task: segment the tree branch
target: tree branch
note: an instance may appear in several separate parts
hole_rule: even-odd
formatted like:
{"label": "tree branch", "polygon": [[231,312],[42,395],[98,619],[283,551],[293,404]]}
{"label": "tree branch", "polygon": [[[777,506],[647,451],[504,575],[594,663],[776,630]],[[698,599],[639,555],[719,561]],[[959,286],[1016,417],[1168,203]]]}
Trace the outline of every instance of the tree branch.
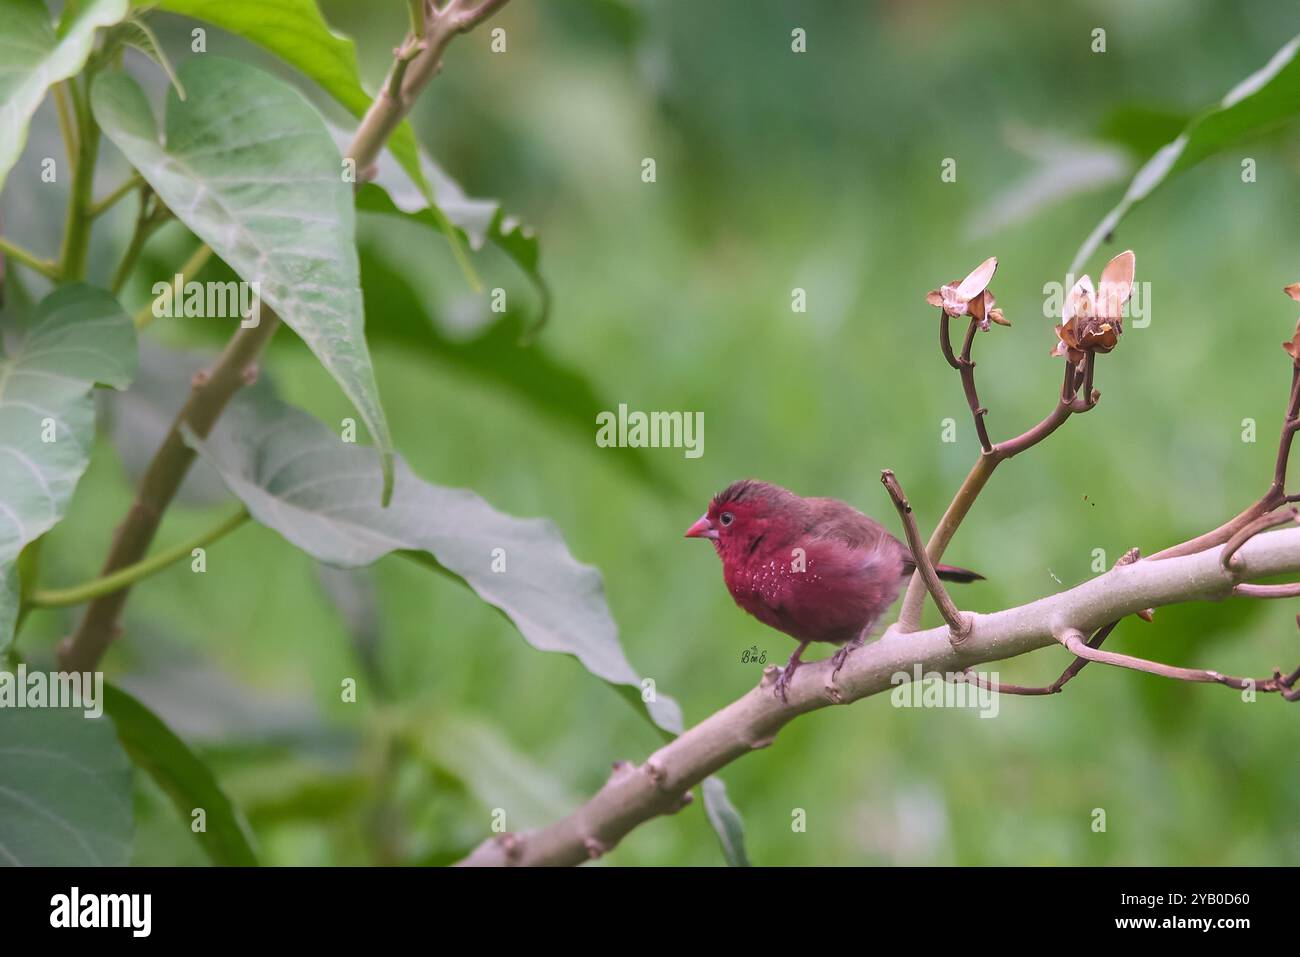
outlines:
{"label": "tree branch", "polygon": [[955,644],[964,640],[970,633],[969,618],[960,612],[942,584],[921,540],[919,531],[910,505],[892,470],[882,470],[881,479],[887,490],[904,525],[906,539],[916,568],[950,629],[950,640]]}
{"label": "tree branch", "polygon": [[[789,685],[789,704],[784,706],[772,691],[778,669],[768,668],[760,685],[655,752],[641,766],[622,765],[595,796],[562,821],[530,832],[500,836],[485,841],[461,863],[469,865],[573,865],[613,846],[637,825],[680,806],[683,794],[709,775],[751,751],[770,745],[782,727],[799,715],[839,703],[846,704],[887,690],[919,664],[924,672],[961,673],[975,664],[1006,659],[1057,643],[1056,634],[1092,631],[1148,608],[1195,600],[1218,600],[1233,594],[1233,582],[1222,569],[1216,549],[1157,562],[1143,561],[1121,565],[1074,588],[1022,606],[990,614],[971,614],[971,636],[954,646],[945,626],[905,634],[897,625],[847,659],[832,685],[829,661],[806,663],[796,671]],[[1244,544],[1233,561],[1239,578],[1258,578],[1300,571],[1300,527],[1256,536]],[[1096,650],[1080,639],[1069,648],[1079,657],[1096,657]]]}

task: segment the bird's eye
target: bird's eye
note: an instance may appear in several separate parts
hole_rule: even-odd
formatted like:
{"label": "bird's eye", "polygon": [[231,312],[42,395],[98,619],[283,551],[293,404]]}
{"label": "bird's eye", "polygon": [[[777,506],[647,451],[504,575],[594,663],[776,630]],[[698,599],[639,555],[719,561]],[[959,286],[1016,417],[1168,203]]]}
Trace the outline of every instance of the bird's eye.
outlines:
{"label": "bird's eye", "polygon": [[720,517],[720,521],[723,526],[729,526],[734,520],[734,515],[729,512],[723,512]]}

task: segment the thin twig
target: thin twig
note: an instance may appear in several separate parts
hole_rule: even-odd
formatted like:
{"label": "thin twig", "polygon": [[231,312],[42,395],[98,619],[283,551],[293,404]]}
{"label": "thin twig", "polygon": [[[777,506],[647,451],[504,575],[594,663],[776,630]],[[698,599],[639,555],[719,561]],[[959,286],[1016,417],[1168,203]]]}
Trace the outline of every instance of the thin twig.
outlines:
{"label": "thin twig", "polygon": [[939,579],[933,564],[928,557],[909,503],[893,472],[887,469],[882,471],[881,480],[888,492],[904,525],[906,538],[916,567],[941,614],[950,627],[952,644],[957,644],[969,637],[971,630],[971,619],[959,611]]}
{"label": "thin twig", "polygon": [[1062,631],[1059,639],[1063,645],[1080,657],[1097,662],[1139,671],[1175,680],[1199,683],[1217,683],[1240,690],[1251,689],[1263,692],[1279,692],[1288,702],[1300,696],[1300,688],[1295,694],[1291,694],[1291,687],[1300,675],[1300,668],[1286,677],[1276,670],[1270,678],[1241,678],[1210,670],[1187,668],[1160,663],[1137,657],[1092,648],[1077,629],[1070,628]]}
{"label": "thin twig", "polygon": [[1300,521],[1300,511],[1293,507],[1269,513],[1249,522],[1233,534],[1220,552],[1220,564],[1224,571],[1230,574],[1234,572],[1232,561],[1234,555],[1246,541],[1263,531],[1294,521]]}
{"label": "thin twig", "polygon": [[[1000,683],[991,683],[987,681],[973,669],[968,669],[962,673],[963,679],[984,689],[1006,694],[1030,696],[1042,696],[1056,694],[1088,664],[1089,659],[1077,656],[1073,661],[1050,686],[1024,686]],[[1119,622],[1114,620],[1096,631],[1087,644],[1092,649],[1099,648]]]}

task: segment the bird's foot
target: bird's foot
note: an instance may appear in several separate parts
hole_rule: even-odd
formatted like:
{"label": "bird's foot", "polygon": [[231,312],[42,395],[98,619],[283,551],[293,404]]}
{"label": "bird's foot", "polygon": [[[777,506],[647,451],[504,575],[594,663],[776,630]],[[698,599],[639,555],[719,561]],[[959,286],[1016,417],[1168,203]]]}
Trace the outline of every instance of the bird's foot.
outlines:
{"label": "bird's foot", "polygon": [[864,643],[858,639],[854,639],[843,646],[834,654],[830,660],[832,664],[832,668],[831,681],[835,678],[843,667],[849,655]]}
{"label": "bird's foot", "polygon": [[792,677],[797,665],[788,665],[781,670],[774,684],[774,694],[781,699],[783,703],[788,704],[788,688]]}

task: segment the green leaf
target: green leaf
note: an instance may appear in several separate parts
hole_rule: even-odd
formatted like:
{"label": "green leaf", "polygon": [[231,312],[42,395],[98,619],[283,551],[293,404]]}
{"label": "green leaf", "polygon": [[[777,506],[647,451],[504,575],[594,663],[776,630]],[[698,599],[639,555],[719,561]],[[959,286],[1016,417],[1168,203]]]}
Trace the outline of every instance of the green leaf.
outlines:
{"label": "green leaf", "polygon": [[247,825],[206,765],[156,716],[132,696],[114,686],[104,688],[104,707],[116,726],[118,738],[136,766],[148,772],[172,800],[186,825],[190,826],[194,809],[204,810],[206,830],[194,834],[214,864],[228,866],[256,866],[258,862]]}
{"label": "green leaf", "polygon": [[570,813],[578,802],[547,770],[538,766],[518,750],[486,721],[463,715],[420,715],[417,743],[423,756],[435,766],[459,780],[473,796],[487,808],[505,809],[507,829],[514,831],[544,826]]}
{"label": "green leaf", "polygon": [[19,601],[14,566],[22,549],[61,520],[79,479],[86,468],[94,438],[94,404],[91,391],[96,383],[123,390],[131,381],[136,363],[135,330],[130,318],[109,293],[79,283],[59,287],[40,303],[13,353],[0,358],[0,652],[10,644]]}
{"label": "green leaf", "polygon": [[1300,36],[1296,36],[1280,49],[1266,65],[1233,88],[1222,100],[1197,114],[1176,138],[1159,149],[1137,172],[1120,202],[1098,224],[1080,247],[1070,268],[1071,274],[1078,273],[1103,240],[1110,235],[1131,209],[1164,183],[1210,156],[1295,117],[1300,111]]}
{"label": "green leaf", "polygon": [[133,14],[130,18],[115,28],[113,40],[136,49],[158,66],[165,74],[181,100],[187,99],[185,90],[163,46],[152,29],[140,14]]}
{"label": "green leaf", "polygon": [[178,218],[246,281],[259,283],[261,296],[308,345],[356,407],[378,445],[383,473],[382,500],[387,501],[392,481],[392,446],[363,332],[364,318],[354,234],[355,217],[350,186],[343,181],[340,157],[321,118],[294,88],[249,65],[206,55],[188,60],[179,73],[189,96],[183,103],[172,89],[168,96],[164,134],[161,138],[143,90],[124,73],[104,74],[94,84],[91,101],[98,123]]}
{"label": "green leaf", "polygon": [[442,232],[444,220],[450,222],[473,251],[479,251],[489,241],[514,262],[534,286],[539,298],[538,312],[526,336],[531,337],[543,326],[549,315],[551,297],[550,288],[539,270],[540,246],[535,232],[515,216],[507,215],[498,200],[469,198],[453,179],[421,152],[420,159],[425,180],[433,184],[438,200],[436,207],[406,172],[382,156],[377,164],[374,179],[357,190],[357,209],[364,212],[400,216],[438,232]]}
{"label": "green leaf", "polygon": [[744,843],[743,823],[738,811],[730,801],[724,784],[720,778],[714,776],[704,779],[702,790],[706,814],[718,837],[725,858],[729,866],[750,867]]}
{"label": "green leaf", "polygon": [[[216,468],[234,495],[244,502],[254,518],[321,562],[344,567],[365,566],[390,553],[409,551],[434,563],[472,588],[483,600],[503,611],[535,649],[572,654],[594,675],[639,694],[641,680],[623,654],[598,570],[578,562],[569,552],[557,528],[547,520],[521,519],[498,512],[472,491],[440,487],[420,480],[398,459],[393,499],[387,509],[375,503],[374,450],[342,441],[333,431],[307,414],[277,400],[240,393],[205,442],[187,433],[187,440]],[[659,693],[642,707],[659,727],[677,734],[683,725],[678,703]]]}
{"label": "green leaf", "polygon": [[[371,492],[375,481],[372,449],[342,442],[335,433],[309,415],[265,394],[240,392],[206,442],[187,432],[187,440],[218,472],[255,519],[319,561],[346,568],[367,565],[396,550],[469,586],[485,601],[502,611],[535,649],[572,654],[594,675],[604,680],[650,720],[666,739],[684,730],[680,705],[657,690],[646,702],[641,681],[624,655],[598,570],[574,560],[552,522],[500,514],[472,491],[446,488],[423,482],[398,459],[393,500],[387,509],[376,508]],[[705,784],[705,807],[730,863],[745,863],[741,822],[719,781]]]}
{"label": "green leaf", "polygon": [[[362,86],[357,64],[355,45],[352,40],[334,33],[321,15],[315,0],[148,0],[133,0],[134,6],[155,8],[205,21],[236,34],[262,47],[302,72],[358,118],[363,117],[373,99]],[[390,138],[387,147],[431,202],[433,196],[428,185],[422,178],[416,138],[408,122],[403,121]]]}
{"label": "green leaf", "polygon": [[61,36],[56,33],[44,0],[0,0],[0,190],[20,155],[26,141],[28,124],[50,87],[81,72],[93,48],[96,29],[116,23],[127,14],[127,0],[87,0]]}
{"label": "green leaf", "polygon": [[133,826],[131,766],[107,717],[89,718],[80,709],[0,707],[0,866],[123,866],[128,863]]}

